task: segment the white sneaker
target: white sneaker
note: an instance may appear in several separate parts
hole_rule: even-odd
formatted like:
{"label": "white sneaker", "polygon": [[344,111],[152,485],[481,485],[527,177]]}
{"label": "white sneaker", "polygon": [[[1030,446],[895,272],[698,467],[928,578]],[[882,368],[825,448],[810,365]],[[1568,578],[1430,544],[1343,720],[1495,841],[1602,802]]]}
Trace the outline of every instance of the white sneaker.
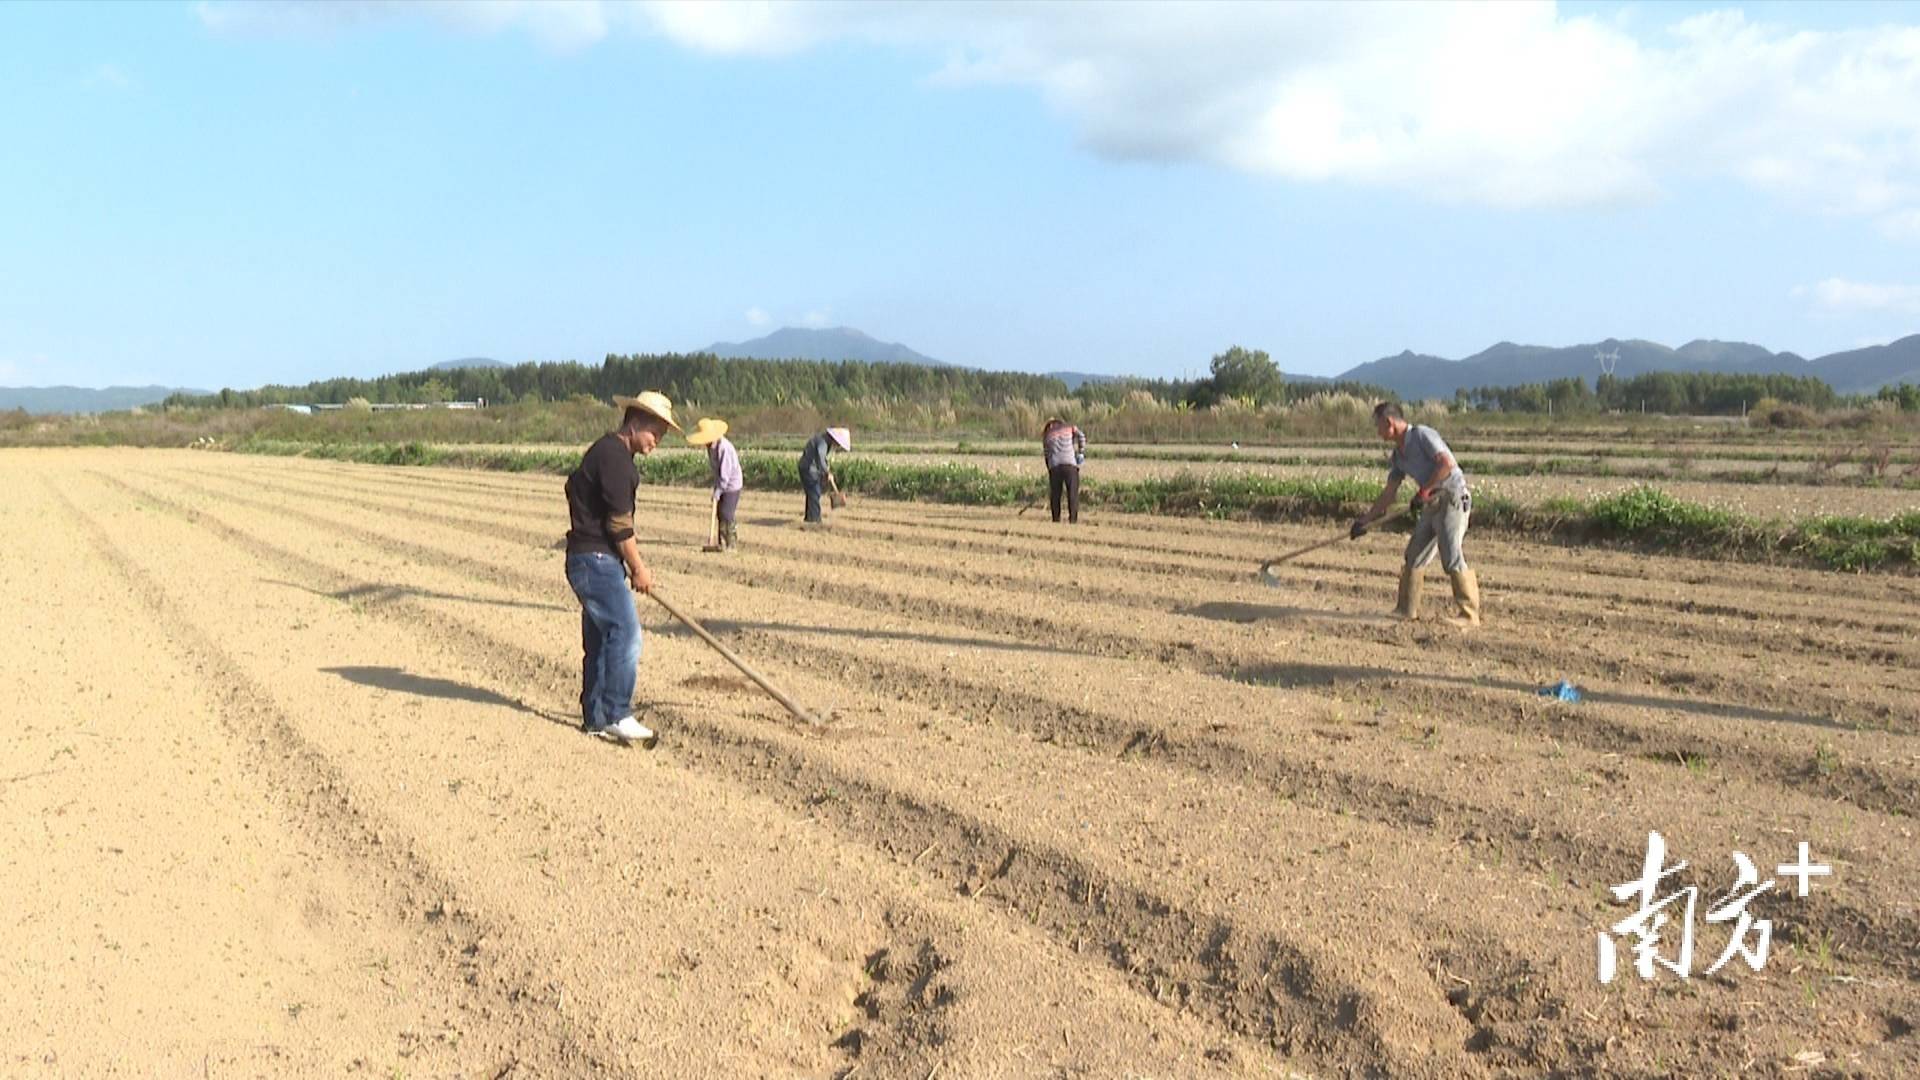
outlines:
{"label": "white sneaker", "polygon": [[641,723],[631,714],[619,720],[594,731],[596,735],[626,743],[639,742],[651,744],[656,737],[653,731]]}

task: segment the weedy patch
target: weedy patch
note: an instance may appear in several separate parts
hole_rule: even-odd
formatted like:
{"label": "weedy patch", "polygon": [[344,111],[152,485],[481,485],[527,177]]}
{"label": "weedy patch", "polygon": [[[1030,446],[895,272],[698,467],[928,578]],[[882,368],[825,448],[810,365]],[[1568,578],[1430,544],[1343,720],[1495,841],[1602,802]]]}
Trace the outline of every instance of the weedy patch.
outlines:
{"label": "weedy patch", "polygon": [[1841,766],[1840,756],[1835,748],[1829,743],[1822,743],[1816,750],[1813,762],[1814,773],[1821,778],[1830,778],[1838,772]]}

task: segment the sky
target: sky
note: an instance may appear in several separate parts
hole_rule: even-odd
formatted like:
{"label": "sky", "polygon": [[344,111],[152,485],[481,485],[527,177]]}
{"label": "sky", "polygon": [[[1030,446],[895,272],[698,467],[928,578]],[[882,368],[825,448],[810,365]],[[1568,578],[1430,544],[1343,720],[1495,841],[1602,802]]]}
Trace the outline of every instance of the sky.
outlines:
{"label": "sky", "polygon": [[1502,340],[1562,346],[1609,338],[1743,340],[1812,357],[1920,332],[1920,4],[1246,4],[443,2],[204,3],[0,3],[0,385],[245,387],[417,369],[453,357],[597,362],[608,353],[687,351],[793,326],[851,326],[950,362],[1000,369],[1190,376],[1231,344],[1266,350],[1289,372],[1327,375],[1405,349],[1459,358]]}

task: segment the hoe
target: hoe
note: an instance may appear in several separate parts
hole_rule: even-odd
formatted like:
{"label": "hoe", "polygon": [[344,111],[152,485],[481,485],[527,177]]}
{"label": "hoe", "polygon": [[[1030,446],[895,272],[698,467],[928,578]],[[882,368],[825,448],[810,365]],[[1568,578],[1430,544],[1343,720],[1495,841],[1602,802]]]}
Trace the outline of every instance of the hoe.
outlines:
{"label": "hoe", "polygon": [[814,728],[822,727],[822,722],[767,679],[717,639],[695,619],[685,613],[654,588],[646,594],[659,603],[670,614],[690,629],[724,658],[782,705],[797,718]]}
{"label": "hoe", "polygon": [[[1260,565],[1259,575],[1263,583],[1270,587],[1278,587],[1280,583],[1278,568],[1289,561],[1304,555],[1333,545],[1350,538],[1349,534],[1344,532],[1328,539],[1316,542],[1267,560]],[[1375,527],[1405,516],[1410,508],[1404,507],[1399,510],[1375,521],[1369,527]]]}
{"label": "hoe", "polygon": [[706,553],[720,552],[724,550],[720,542],[718,519],[719,500],[717,498],[712,501],[709,538],[702,551]]}

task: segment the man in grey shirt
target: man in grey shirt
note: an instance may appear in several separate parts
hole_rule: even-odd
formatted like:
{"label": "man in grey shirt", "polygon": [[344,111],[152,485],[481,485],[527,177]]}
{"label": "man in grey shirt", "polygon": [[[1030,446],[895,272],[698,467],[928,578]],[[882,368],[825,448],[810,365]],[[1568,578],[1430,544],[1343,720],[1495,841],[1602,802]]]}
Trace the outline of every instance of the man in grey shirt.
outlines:
{"label": "man in grey shirt", "polygon": [[1421,586],[1420,571],[1433,560],[1437,549],[1452,585],[1457,614],[1446,621],[1463,627],[1480,625],[1480,597],[1475,573],[1465,562],[1462,546],[1472,506],[1466,480],[1443,439],[1429,426],[1408,424],[1398,404],[1382,401],[1372,413],[1379,436],[1394,445],[1387,484],[1368,511],[1353,522],[1349,534],[1356,539],[1393,504],[1401,482],[1411,477],[1417,486],[1411,505],[1417,516],[1414,532],[1406,546],[1395,615],[1408,619],[1417,617]]}

